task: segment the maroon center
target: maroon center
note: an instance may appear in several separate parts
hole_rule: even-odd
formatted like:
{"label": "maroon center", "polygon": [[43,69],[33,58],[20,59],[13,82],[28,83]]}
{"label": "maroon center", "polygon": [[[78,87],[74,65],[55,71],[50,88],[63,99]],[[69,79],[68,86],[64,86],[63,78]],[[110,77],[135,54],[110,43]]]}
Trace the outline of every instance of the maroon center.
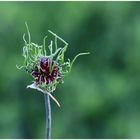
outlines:
{"label": "maroon center", "polygon": [[61,79],[61,77],[59,73],[58,72],[58,67],[53,60],[52,62],[50,58],[41,58],[40,63],[39,65],[41,66],[37,67],[37,65],[33,71],[32,70],[32,75],[35,80],[37,84],[45,83],[48,84],[54,81],[57,76]]}

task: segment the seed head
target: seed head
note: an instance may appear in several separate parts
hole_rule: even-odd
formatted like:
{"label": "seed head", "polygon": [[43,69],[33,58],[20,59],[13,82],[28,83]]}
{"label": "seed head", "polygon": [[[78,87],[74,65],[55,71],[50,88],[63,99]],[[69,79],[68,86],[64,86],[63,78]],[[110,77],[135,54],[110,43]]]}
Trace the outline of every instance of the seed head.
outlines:
{"label": "seed head", "polygon": [[[49,29],[48,31],[54,38],[54,40],[48,40],[49,45],[46,45],[46,42],[47,36],[44,38],[43,45],[39,45],[32,42],[31,43],[31,38],[30,33],[28,27],[26,22],[26,26],[28,35],[28,41],[26,41],[24,33],[23,38],[25,44],[23,48],[24,63],[23,64],[21,67],[18,67],[19,69],[24,68],[33,78],[33,84],[26,86],[34,89],[36,89],[42,92],[50,95],[55,102],[59,105],[59,104],[55,98],[53,97],[51,93],[56,89],[57,85],[63,83],[63,81],[64,77],[68,75],[70,72],[73,64],[77,58],[78,56],[83,55],[90,54],[88,53],[80,53],[74,57],[74,58],[71,62],[70,59],[65,60],[65,53],[67,49],[68,45],[68,43],[51,31]],[[58,47],[58,45],[57,41],[61,41],[64,45],[63,47]]]}

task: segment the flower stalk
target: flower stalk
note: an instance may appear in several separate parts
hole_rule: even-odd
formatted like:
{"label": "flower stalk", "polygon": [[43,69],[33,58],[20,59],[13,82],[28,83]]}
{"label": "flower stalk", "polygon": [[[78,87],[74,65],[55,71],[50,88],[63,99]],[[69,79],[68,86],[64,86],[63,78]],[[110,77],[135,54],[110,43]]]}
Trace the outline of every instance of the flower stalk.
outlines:
{"label": "flower stalk", "polygon": [[50,96],[48,94],[44,94],[45,104],[46,118],[46,139],[51,139],[51,118],[52,120],[51,115],[51,109]]}

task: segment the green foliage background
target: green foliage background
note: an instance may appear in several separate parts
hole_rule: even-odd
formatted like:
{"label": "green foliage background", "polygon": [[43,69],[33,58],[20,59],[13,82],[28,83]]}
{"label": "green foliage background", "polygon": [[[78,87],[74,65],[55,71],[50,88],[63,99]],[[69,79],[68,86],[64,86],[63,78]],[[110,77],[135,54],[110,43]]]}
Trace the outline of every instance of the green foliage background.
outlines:
{"label": "green foliage background", "polygon": [[61,108],[59,109],[53,101],[52,104],[52,115],[53,119],[52,126],[52,138],[140,138],[140,2],[0,2],[0,138],[44,138],[45,134],[45,123],[44,100],[43,95],[37,91],[29,89],[25,87],[32,82],[32,78],[26,74],[26,72],[22,70],[20,71],[16,69],[16,64],[20,64],[23,62],[22,49],[24,43],[21,36],[26,32],[25,21],[27,21],[29,26],[33,42],[41,44],[45,35],[48,34],[47,29],[51,30],[56,33],[69,43],[69,48],[66,54],[67,58],[73,58],[77,53],[90,51],[92,55],[83,56],[78,58],[69,77],[65,78],[65,83],[57,88],[54,95],[61,103]]}

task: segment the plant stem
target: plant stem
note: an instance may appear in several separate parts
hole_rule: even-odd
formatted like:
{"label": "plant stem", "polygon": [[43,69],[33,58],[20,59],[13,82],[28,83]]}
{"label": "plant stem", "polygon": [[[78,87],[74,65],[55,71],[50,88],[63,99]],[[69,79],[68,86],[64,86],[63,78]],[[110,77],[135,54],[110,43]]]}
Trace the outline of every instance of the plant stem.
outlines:
{"label": "plant stem", "polygon": [[46,139],[51,139],[51,110],[50,97],[48,94],[44,94],[45,103],[46,117]]}

